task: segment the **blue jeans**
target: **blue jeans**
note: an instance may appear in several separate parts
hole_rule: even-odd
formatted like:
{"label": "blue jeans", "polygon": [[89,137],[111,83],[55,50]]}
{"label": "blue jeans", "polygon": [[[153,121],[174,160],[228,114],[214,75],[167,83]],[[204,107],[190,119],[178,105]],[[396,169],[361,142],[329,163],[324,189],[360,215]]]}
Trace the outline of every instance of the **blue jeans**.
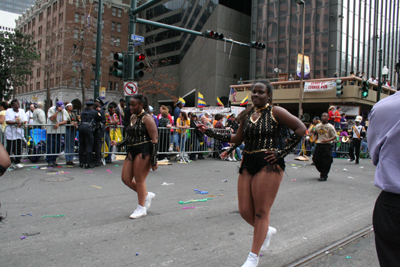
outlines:
{"label": "blue jeans", "polygon": [[62,134],[47,134],[46,139],[47,150],[47,154],[56,154],[54,155],[46,156],[46,161],[50,163],[51,162],[55,162],[57,158],[61,151],[61,140]]}
{"label": "blue jeans", "polygon": [[[184,147],[186,142],[187,137],[185,133],[183,139],[181,137],[181,134],[177,132],[174,132],[174,140],[173,142],[175,147],[178,147],[179,146],[181,151],[184,151]],[[182,143],[181,140],[181,138],[182,139]]]}
{"label": "blue jeans", "polygon": [[[67,126],[65,138],[65,152],[66,154],[70,153],[74,153],[76,130],[74,126]],[[72,161],[73,161],[74,155],[65,155],[66,160],[67,162]]]}
{"label": "blue jeans", "polygon": [[245,145],[243,144],[240,145],[240,146],[235,149],[237,156],[238,160],[241,160],[242,158],[241,150],[244,150]]}
{"label": "blue jeans", "polygon": [[[112,148],[110,146],[110,132],[106,130],[105,133],[104,141],[107,145],[110,152],[111,152],[112,150]],[[112,157],[111,153],[109,153],[107,157],[105,157],[106,162],[111,162],[112,160],[111,155]]]}

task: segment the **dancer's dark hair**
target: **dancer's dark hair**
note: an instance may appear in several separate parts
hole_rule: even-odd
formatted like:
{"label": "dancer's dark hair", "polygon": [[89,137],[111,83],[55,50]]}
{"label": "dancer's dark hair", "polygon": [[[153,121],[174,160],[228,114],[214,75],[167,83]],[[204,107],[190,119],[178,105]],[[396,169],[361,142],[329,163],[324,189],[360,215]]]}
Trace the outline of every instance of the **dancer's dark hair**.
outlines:
{"label": "dancer's dark hair", "polygon": [[147,113],[149,112],[149,108],[148,101],[147,97],[142,94],[135,94],[132,98],[137,100],[141,103],[143,104],[143,108]]}

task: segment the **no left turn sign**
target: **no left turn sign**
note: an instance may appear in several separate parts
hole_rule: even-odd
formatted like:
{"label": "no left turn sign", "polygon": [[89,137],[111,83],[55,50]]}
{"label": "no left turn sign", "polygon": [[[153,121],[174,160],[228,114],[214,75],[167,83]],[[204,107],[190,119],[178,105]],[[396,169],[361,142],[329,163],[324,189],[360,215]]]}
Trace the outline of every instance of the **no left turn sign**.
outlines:
{"label": "no left turn sign", "polygon": [[136,94],[137,94],[138,91],[137,82],[125,82],[124,85],[124,95],[127,96],[132,96]]}

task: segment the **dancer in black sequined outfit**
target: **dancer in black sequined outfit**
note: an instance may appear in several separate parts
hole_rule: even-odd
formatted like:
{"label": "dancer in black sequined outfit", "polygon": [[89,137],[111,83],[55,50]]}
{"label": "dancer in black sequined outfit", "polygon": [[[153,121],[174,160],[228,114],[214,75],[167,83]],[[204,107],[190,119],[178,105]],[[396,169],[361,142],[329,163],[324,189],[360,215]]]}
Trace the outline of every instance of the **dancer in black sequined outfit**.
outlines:
{"label": "dancer in black sequined outfit", "polygon": [[138,200],[139,204],[137,208],[130,216],[130,218],[135,219],[146,216],[152,200],[155,196],[155,194],[151,192],[147,192],[145,181],[150,169],[157,170],[158,135],[157,127],[153,118],[144,110],[148,110],[148,102],[146,97],[140,94],[135,94],[130,101],[130,108],[133,114],[130,120],[130,124],[125,128],[126,135],[125,139],[118,144],[113,140],[110,145],[116,145],[119,147],[126,146],[127,150],[127,156],[124,162],[121,176],[124,183],[126,185],[138,194]]}
{"label": "dancer in black sequined outfit", "polygon": [[[237,134],[222,134],[211,129],[203,125],[199,125],[199,129],[209,136],[222,141],[238,144],[245,142],[245,147],[239,173],[238,187],[239,209],[241,215],[254,229],[252,248],[247,260],[243,266],[258,266],[258,255],[260,250],[264,250],[268,247],[271,237],[276,231],[273,227],[269,228],[270,214],[270,210],[278,191],[283,176],[283,172],[285,167],[284,158],[300,141],[306,132],[306,128],[302,122],[283,108],[272,105],[272,85],[267,81],[259,81],[253,85],[251,96],[253,106],[242,112],[237,119],[240,123]],[[282,125],[286,125],[295,132],[287,140],[284,149],[278,149],[278,139]]]}

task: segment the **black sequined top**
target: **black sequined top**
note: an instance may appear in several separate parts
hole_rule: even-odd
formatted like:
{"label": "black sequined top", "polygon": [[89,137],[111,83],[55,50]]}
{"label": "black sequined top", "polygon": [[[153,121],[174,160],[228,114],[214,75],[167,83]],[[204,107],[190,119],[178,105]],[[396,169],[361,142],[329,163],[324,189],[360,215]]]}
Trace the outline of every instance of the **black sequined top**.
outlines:
{"label": "black sequined top", "polygon": [[132,122],[134,118],[135,115],[132,116],[130,125],[126,128],[126,137],[118,144],[118,148],[119,147],[126,145],[130,146],[134,145],[138,145],[144,143],[151,142],[151,139],[145,125],[143,121],[143,118],[149,113],[143,112],[137,118],[134,124],[133,122]]}
{"label": "black sequined top", "polygon": [[[253,108],[253,109],[249,114],[245,121],[244,128],[245,149],[244,147],[245,153],[254,153],[264,151],[278,150],[278,137],[281,129],[281,125],[276,121],[272,113],[273,106],[268,104],[266,108],[260,109]],[[260,117],[256,120],[252,117],[256,112],[260,113]]]}

